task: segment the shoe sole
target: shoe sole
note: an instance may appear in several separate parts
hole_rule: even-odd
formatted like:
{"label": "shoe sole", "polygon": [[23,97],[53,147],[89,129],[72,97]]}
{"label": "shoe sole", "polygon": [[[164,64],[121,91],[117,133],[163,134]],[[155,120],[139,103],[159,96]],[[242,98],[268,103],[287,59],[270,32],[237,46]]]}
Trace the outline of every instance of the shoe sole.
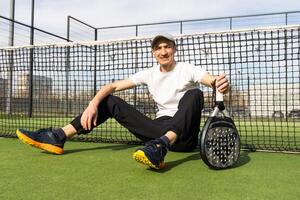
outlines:
{"label": "shoe sole", "polygon": [[133,159],[134,159],[138,162],[145,165],[149,166],[151,168],[159,170],[159,169],[163,169],[165,167],[165,163],[163,162],[161,162],[159,166],[157,166],[153,164],[152,163],[147,157],[143,151],[139,150],[137,151],[133,154]]}
{"label": "shoe sole", "polygon": [[60,155],[64,153],[64,150],[61,148],[54,145],[49,144],[45,143],[41,143],[34,140],[30,138],[21,132],[22,131],[17,130],[16,132],[17,136],[23,143],[28,144],[36,148],[44,150],[48,152]]}

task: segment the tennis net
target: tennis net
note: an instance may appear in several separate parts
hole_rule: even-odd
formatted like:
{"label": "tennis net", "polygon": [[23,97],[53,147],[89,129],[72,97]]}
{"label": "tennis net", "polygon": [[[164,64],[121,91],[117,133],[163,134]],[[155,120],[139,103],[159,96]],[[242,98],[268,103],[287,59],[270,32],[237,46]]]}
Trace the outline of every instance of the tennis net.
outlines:
{"label": "tennis net", "polygon": [[[176,36],[177,47],[176,60],[182,62],[189,62],[205,68],[214,75],[224,72],[228,75],[232,88],[225,98],[227,107],[233,117],[241,136],[242,147],[247,149],[281,151],[300,151],[300,33],[300,26],[285,26],[280,27],[205,33],[199,33]],[[14,133],[17,128],[34,129],[51,126],[60,127],[71,121],[73,117],[82,112],[99,88],[107,83],[117,80],[126,78],[131,74],[157,64],[152,56],[150,44],[152,38],[134,38],[123,40],[83,42],[79,43],[64,43],[34,46],[0,48],[0,136],[15,137]],[[141,142],[115,121],[111,119],[88,135],[74,137],[73,140],[104,142],[139,143]],[[132,105],[141,112],[153,118],[157,109],[145,85],[136,88],[115,93]],[[211,110],[212,103],[211,98],[213,90],[200,86],[204,93],[205,105],[202,115],[202,125]]]}

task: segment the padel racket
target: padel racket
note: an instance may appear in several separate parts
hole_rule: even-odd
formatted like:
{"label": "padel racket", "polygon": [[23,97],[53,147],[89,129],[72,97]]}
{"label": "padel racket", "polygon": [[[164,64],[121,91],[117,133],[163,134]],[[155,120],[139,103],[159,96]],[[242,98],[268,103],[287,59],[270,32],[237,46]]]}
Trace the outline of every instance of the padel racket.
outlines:
{"label": "padel racket", "polygon": [[[225,169],[231,167],[236,164],[239,158],[240,154],[240,138],[238,132],[234,123],[228,112],[225,108],[223,100],[223,95],[214,88],[215,96],[215,106],[213,111],[210,115],[206,121],[200,136],[200,154],[202,159],[210,168],[215,169]],[[222,115],[218,114],[222,112]]]}

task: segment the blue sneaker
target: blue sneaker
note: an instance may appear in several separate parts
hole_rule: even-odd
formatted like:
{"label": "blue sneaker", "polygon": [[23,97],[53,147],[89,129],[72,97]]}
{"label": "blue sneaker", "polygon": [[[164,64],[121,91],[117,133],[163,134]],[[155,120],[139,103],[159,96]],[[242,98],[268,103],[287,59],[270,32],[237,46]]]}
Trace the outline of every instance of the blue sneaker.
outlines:
{"label": "blue sneaker", "polygon": [[136,150],[133,155],[133,158],[138,162],[145,165],[149,166],[150,168],[157,169],[162,169],[165,167],[164,158],[168,151],[168,148],[166,144],[159,138],[158,139],[152,140],[146,143],[144,147]]}
{"label": "blue sneaker", "polygon": [[51,128],[46,128],[48,129],[41,129],[37,131],[29,131],[21,129],[19,129],[15,132],[20,140],[25,143],[33,146],[34,147],[56,154],[63,154],[64,152],[63,148],[65,143],[66,137],[63,132],[59,133],[63,130],[55,130]]}

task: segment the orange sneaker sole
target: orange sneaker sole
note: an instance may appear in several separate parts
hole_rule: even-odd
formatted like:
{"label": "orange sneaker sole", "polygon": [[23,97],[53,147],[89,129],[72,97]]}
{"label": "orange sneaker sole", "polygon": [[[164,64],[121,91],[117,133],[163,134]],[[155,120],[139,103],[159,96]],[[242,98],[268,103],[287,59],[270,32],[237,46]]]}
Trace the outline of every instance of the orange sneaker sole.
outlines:
{"label": "orange sneaker sole", "polygon": [[28,144],[39,149],[45,150],[45,151],[60,155],[64,153],[64,152],[63,148],[58,147],[54,145],[43,143],[38,142],[30,138],[21,132],[22,131],[17,130],[16,133],[17,136],[23,143]]}
{"label": "orange sneaker sole", "polygon": [[152,164],[150,160],[148,159],[143,151],[139,150],[135,152],[134,151],[133,158],[133,159],[142,164],[149,166],[149,167],[157,170],[165,168],[165,166],[166,166],[164,162],[161,162],[159,166],[157,167],[156,165]]}

